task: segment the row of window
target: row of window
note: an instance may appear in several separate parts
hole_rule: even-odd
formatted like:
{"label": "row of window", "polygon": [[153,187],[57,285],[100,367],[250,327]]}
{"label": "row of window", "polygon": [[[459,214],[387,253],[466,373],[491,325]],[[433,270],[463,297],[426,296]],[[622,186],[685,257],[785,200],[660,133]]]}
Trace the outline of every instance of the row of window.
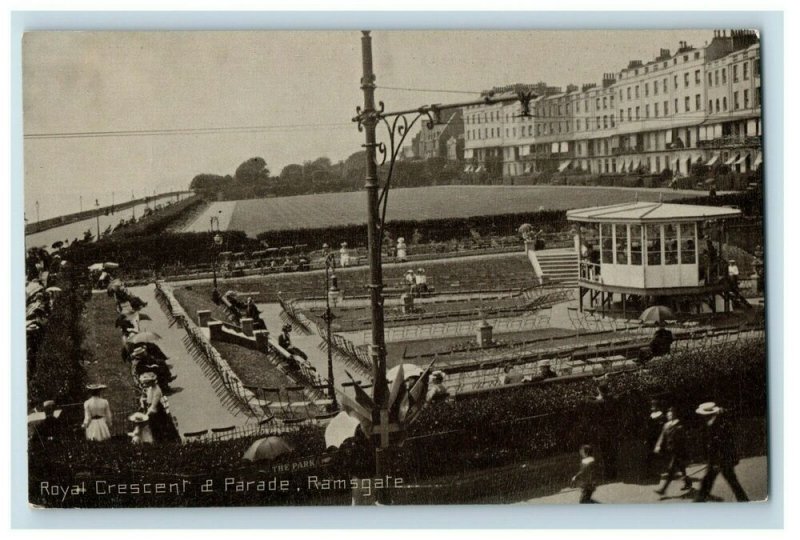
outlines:
{"label": "row of window", "polygon": [[[742,101],[740,102],[739,98],[740,94],[739,91],[734,91],[733,96],[733,110],[738,110],[742,108],[746,109],[750,108],[750,93],[748,89],[742,91]],[[720,99],[709,100],[708,107],[709,112],[717,113],[727,111],[728,109],[727,97],[722,97],[722,108],[720,108]],[[755,100],[754,107],[760,107],[760,96],[758,90],[755,94]]]}
{"label": "row of window", "polygon": [[627,265],[642,265],[644,260],[647,266],[697,264],[696,223],[651,225],[621,224],[600,224],[599,244],[600,248],[599,260],[604,264]]}
{"label": "row of window", "polygon": [[[534,108],[534,114],[540,117],[545,116],[570,115],[570,103],[560,103],[556,104],[536,104]],[[649,81],[641,85],[645,97],[655,96],[668,93],[668,78],[665,77],[659,81]],[[500,111],[490,111],[464,118],[466,124],[478,124],[499,121],[501,117]],[[714,87],[727,84],[727,68],[723,67],[708,72],[708,85]],[[732,65],[732,82],[739,82],[740,65],[742,79],[747,81],[750,77],[750,59],[741,63]],[[640,84],[620,88],[618,92],[619,101],[640,99]],[[608,96],[595,97],[595,111],[614,109],[615,93]],[[696,69],[693,74],[687,72],[683,73],[683,88],[690,88],[692,79],[695,85],[702,84],[701,69]],[[575,112],[580,114],[582,100],[584,112],[588,113],[590,100],[586,99],[575,101]],[[753,73],[759,73],[760,67],[760,59],[753,59]],[[676,73],[673,77],[673,88],[678,89],[680,85],[680,78]],[[510,115],[506,113],[506,122],[516,120]]]}
{"label": "row of window", "polygon": [[[741,74],[742,80],[749,80],[750,76],[750,60],[746,60],[739,64],[734,64],[731,69],[732,80],[734,83],[739,82],[739,66],[741,66]],[[718,86],[727,84],[727,77],[726,68],[723,68],[708,72],[708,82],[709,86]],[[760,71],[760,59],[752,59],[752,70],[754,74],[758,75]]]}

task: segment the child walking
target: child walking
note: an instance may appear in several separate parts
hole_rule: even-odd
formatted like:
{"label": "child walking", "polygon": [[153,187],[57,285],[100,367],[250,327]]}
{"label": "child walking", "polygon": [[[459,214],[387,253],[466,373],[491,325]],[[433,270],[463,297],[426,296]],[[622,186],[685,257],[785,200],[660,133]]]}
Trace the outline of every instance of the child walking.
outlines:
{"label": "child walking", "polygon": [[572,484],[578,484],[581,488],[580,504],[586,504],[595,503],[592,496],[596,488],[596,483],[595,479],[596,471],[596,462],[593,456],[593,449],[591,445],[585,444],[580,447],[579,454],[581,459],[579,471],[572,477]]}

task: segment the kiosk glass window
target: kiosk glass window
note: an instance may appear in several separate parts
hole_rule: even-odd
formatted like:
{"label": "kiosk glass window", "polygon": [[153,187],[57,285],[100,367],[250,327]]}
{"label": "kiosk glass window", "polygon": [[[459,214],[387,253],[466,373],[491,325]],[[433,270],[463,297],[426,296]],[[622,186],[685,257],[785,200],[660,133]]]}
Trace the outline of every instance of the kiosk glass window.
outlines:
{"label": "kiosk glass window", "polygon": [[614,227],[615,231],[616,253],[616,264],[619,265],[628,264],[628,245],[627,226],[623,224],[615,224]]}
{"label": "kiosk glass window", "polygon": [[669,265],[678,264],[678,231],[676,225],[669,224],[664,226],[664,252],[665,264]]}
{"label": "kiosk glass window", "polygon": [[[581,257],[586,259],[595,264],[600,262],[599,257],[599,225],[595,223],[591,223],[581,227],[581,233],[583,246],[581,246]],[[586,247],[586,254],[582,253]]]}
{"label": "kiosk glass window", "polygon": [[680,224],[681,264],[696,264],[697,260],[696,256],[695,223]]}
{"label": "kiosk glass window", "polygon": [[647,264],[650,266],[656,266],[661,265],[661,225],[646,225],[647,247]]}
{"label": "kiosk glass window", "polygon": [[633,265],[642,265],[642,225],[630,225],[630,263]]}
{"label": "kiosk glass window", "polygon": [[601,224],[600,235],[601,233],[601,259],[603,263],[613,264],[613,247],[612,228],[610,224]]}

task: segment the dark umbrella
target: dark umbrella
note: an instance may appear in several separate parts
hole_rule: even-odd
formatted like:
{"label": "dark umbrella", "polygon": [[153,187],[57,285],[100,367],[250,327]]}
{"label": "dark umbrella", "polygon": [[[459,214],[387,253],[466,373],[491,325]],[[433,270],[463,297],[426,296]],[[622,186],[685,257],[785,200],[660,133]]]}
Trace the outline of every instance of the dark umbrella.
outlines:
{"label": "dark umbrella", "polygon": [[661,322],[675,319],[675,316],[672,310],[666,306],[660,305],[656,305],[648,308],[643,311],[639,318],[640,321],[647,322]]}
{"label": "dark umbrella", "polygon": [[252,461],[273,460],[282,455],[292,452],[293,448],[280,437],[272,436],[268,437],[259,439],[254,442],[243,455],[242,460]]}

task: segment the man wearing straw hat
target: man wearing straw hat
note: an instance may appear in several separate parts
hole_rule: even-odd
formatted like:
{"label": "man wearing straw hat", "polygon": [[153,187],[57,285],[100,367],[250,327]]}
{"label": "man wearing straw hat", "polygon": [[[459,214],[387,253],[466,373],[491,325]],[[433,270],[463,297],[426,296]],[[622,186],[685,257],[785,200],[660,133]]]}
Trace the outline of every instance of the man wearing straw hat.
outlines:
{"label": "man wearing straw hat", "polygon": [[718,474],[722,474],[739,502],[744,502],[749,500],[735,473],[735,467],[739,462],[731,426],[724,410],[713,402],[703,403],[696,409],[696,413],[706,418],[707,432],[707,470],[694,502],[705,502],[708,498]]}

